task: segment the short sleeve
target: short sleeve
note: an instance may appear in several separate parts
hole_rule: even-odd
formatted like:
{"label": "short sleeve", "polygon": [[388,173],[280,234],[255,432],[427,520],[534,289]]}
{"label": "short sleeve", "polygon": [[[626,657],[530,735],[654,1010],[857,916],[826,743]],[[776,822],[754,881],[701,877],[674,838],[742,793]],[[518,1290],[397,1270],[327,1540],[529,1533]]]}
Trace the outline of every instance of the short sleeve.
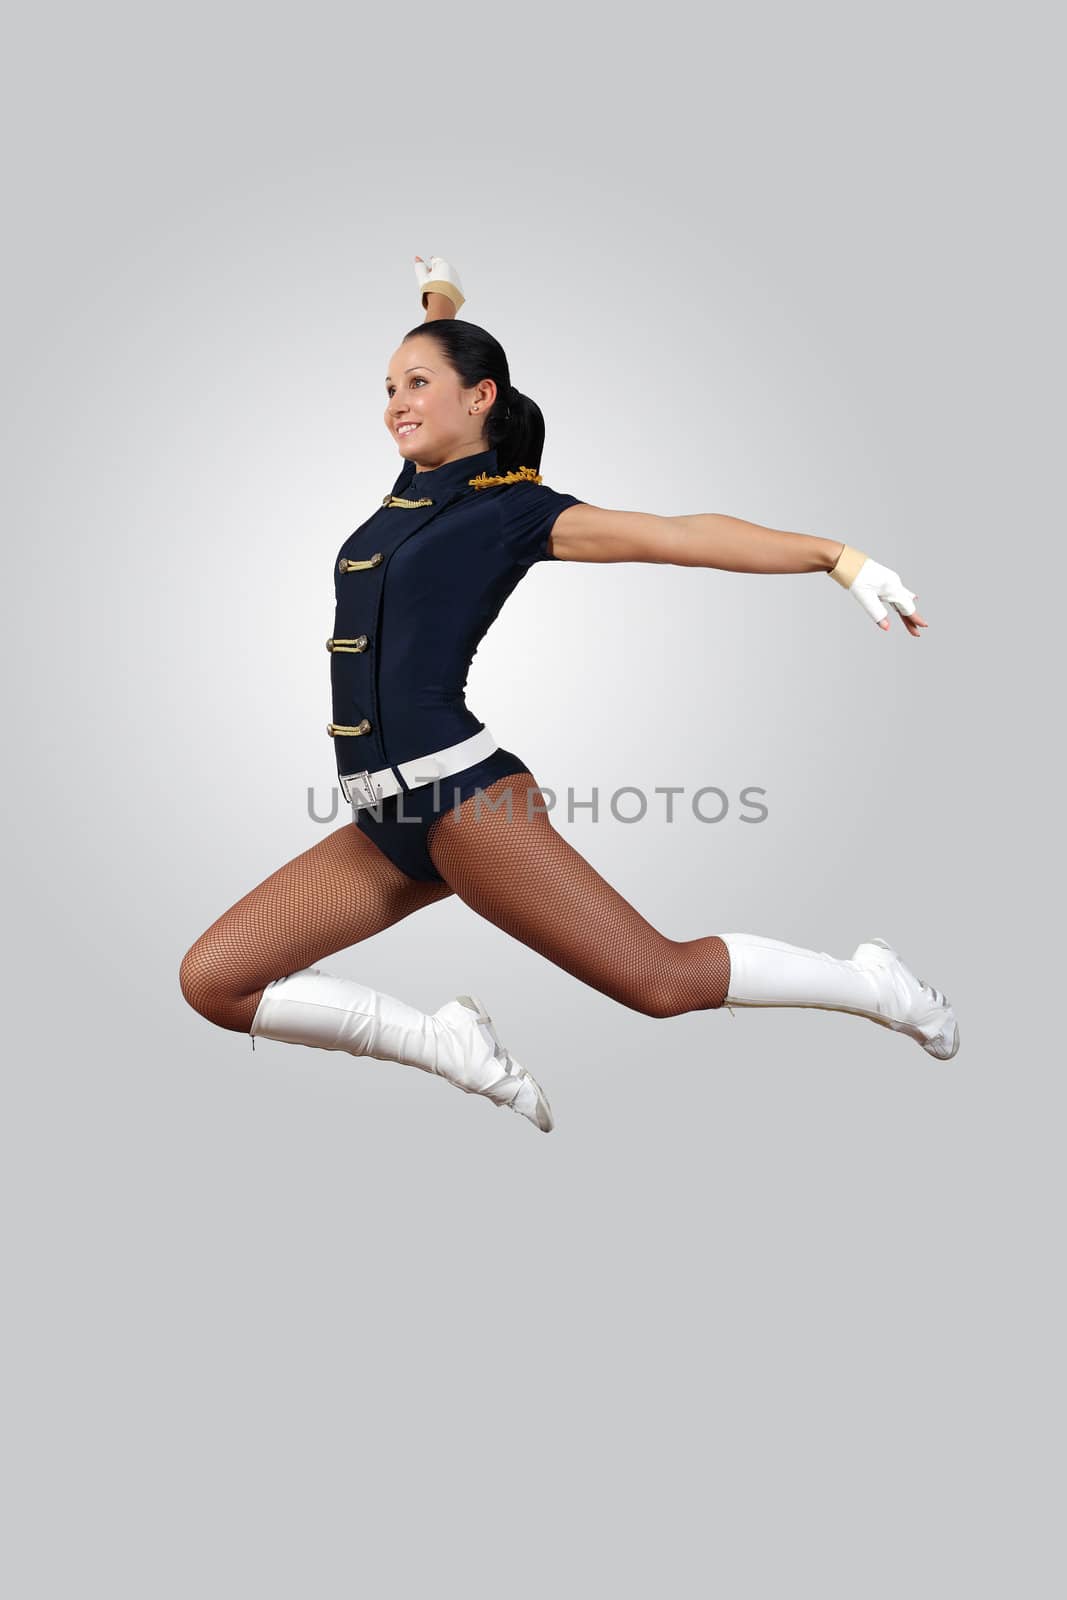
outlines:
{"label": "short sleeve", "polygon": [[565,508],[582,503],[575,495],[558,492],[543,484],[528,481],[509,485],[500,495],[501,533],[506,546],[517,564],[527,567],[541,560],[556,559],[547,547],[555,520]]}

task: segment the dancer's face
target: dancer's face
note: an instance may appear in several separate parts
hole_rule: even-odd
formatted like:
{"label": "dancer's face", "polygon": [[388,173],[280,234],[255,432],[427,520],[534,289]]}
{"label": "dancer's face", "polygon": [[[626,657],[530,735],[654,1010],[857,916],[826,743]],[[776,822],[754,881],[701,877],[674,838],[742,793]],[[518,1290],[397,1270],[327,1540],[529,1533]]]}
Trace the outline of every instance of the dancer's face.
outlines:
{"label": "dancer's face", "polygon": [[[441,347],[431,338],[416,336],[404,341],[390,360],[386,382],[385,422],[404,459],[416,462],[416,470],[428,470],[487,448],[483,421],[498,391],[494,380],[486,378],[472,388],[463,388],[458,375],[448,363]],[[418,426],[401,434],[400,426],[413,422]]]}

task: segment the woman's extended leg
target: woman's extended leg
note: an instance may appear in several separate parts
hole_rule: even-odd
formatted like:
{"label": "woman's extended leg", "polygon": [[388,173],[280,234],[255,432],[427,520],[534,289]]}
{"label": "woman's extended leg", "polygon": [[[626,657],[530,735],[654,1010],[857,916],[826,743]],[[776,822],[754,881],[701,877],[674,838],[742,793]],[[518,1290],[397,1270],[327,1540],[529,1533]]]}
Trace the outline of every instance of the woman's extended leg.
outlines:
{"label": "woman's extended leg", "polygon": [[431,828],[427,846],[436,869],[461,899],[488,920],[585,983],[627,1007],[657,1018],[722,1006],[727,994],[730,972],[727,948],[717,935],[676,942],[659,932],[568,843],[544,814],[544,798],[529,772],[502,777],[441,815]]}
{"label": "woman's extended leg", "polygon": [[868,941],[848,961],[757,935],[729,933],[682,941],[670,940],[653,927],[555,830],[544,810],[544,799],[531,773],[502,777],[437,818],[427,841],[432,861],[447,883],[471,908],[575,977],[631,1008],[659,1018],[736,1003],[743,1006],[784,1005],[848,1011],[908,1034],[938,1059],[949,1059],[959,1046],[955,1015],[943,994],[914,977],[884,940]]}
{"label": "woman's extended leg", "polygon": [[457,997],[431,1015],[346,977],[309,964],[366,939],[416,910],[451,895],[448,884],[417,881],[401,871],[352,823],[282,866],[222,915],[187,951],[178,974],[184,996],[199,1013],[225,1028],[275,1040],[411,1064],[529,1118],[545,1132],[552,1128],[551,1110],[537,1083],[503,1048],[484,1009],[470,996]]}

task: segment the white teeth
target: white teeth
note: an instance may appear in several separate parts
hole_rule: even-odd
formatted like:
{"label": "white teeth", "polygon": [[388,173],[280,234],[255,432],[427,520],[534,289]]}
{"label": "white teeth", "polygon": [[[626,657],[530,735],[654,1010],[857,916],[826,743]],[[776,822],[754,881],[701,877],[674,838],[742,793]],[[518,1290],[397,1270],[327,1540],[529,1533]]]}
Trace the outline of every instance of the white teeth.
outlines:
{"label": "white teeth", "polygon": [[403,435],[415,430],[419,425],[417,424],[401,425],[397,430],[398,434]]}

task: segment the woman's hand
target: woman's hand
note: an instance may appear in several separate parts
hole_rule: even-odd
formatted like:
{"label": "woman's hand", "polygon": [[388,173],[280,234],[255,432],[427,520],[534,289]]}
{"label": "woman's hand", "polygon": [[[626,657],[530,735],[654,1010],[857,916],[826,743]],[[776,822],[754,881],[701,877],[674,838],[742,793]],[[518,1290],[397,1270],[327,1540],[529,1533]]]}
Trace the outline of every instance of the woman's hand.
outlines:
{"label": "woman's hand", "polygon": [[928,626],[915,609],[917,595],[907,590],[896,572],[874,561],[863,553],[845,544],[842,549],[836,563],[828,574],[849,591],[884,632],[890,630],[890,614],[883,601],[896,610],[910,634],[918,638],[920,629]]}
{"label": "woman's hand", "polygon": [[431,256],[428,264],[419,256],[415,256],[415,272],[422,304],[427,313],[426,322],[444,317],[455,318],[465,301],[460,282],[458,271],[442,258],[438,256]]}
{"label": "woman's hand", "polygon": [[[916,610],[909,615],[900,613],[904,626],[913,637],[919,637],[919,630],[928,626],[927,622],[920,617]],[[886,631],[890,630],[890,621],[888,617],[878,625]]]}

